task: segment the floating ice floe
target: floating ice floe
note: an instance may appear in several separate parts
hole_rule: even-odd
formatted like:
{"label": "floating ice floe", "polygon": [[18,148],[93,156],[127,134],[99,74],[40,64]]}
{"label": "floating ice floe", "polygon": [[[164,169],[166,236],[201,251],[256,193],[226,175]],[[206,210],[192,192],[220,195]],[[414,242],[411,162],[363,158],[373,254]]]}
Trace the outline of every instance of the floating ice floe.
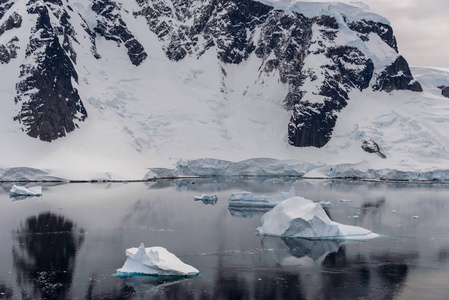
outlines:
{"label": "floating ice floe", "polygon": [[319,204],[323,207],[332,207],[332,203],[329,201],[320,201]]}
{"label": "floating ice floe", "polygon": [[348,199],[340,199],[340,202],[345,203],[352,202],[352,200]]}
{"label": "floating ice floe", "polygon": [[27,188],[23,186],[21,186],[13,185],[11,189],[10,190],[10,196],[14,196],[12,197],[19,196],[41,196],[42,194],[42,187],[40,186],[38,186]]}
{"label": "floating ice floe", "polygon": [[255,207],[253,206],[262,207],[273,207],[287,199],[295,196],[295,190],[293,186],[289,192],[281,192],[275,195],[270,196],[260,195],[255,195],[250,192],[238,192],[231,194],[229,201],[229,207],[235,206],[246,207]]}
{"label": "floating ice floe", "polygon": [[363,240],[378,237],[378,235],[366,229],[360,227],[341,224],[330,220],[321,205],[310,200],[300,197],[292,197],[275,206],[272,210],[265,214],[262,218],[262,226],[257,229],[259,234],[272,236],[287,237],[298,237],[312,239],[358,240]]}
{"label": "floating ice floe", "polygon": [[166,249],[162,247],[151,247],[145,248],[144,244],[142,243],[139,248],[130,248],[126,250],[127,259],[122,268],[117,269],[117,275],[122,276],[150,275],[163,276],[194,276],[198,274],[199,270],[183,262],[177,257]]}
{"label": "floating ice floe", "polygon": [[218,197],[216,193],[212,194],[203,194],[200,196],[195,196],[195,201],[213,202],[216,202],[218,199]]}

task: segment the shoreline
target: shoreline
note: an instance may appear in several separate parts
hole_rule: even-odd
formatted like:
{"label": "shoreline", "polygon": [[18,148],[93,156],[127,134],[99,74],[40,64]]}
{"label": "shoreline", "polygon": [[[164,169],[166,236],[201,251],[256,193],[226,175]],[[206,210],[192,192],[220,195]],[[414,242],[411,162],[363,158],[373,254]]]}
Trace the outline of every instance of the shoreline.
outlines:
{"label": "shoreline", "polygon": [[250,175],[217,175],[213,176],[190,176],[168,177],[160,177],[148,179],[133,179],[129,180],[125,179],[103,179],[81,180],[67,180],[63,179],[49,180],[28,180],[24,179],[14,180],[0,180],[0,184],[9,183],[52,183],[71,184],[76,183],[80,184],[89,183],[138,183],[153,182],[167,180],[203,179],[222,178],[236,178],[240,179],[261,178],[269,179],[274,178],[287,178],[299,180],[330,180],[349,181],[358,182],[381,183],[421,184],[426,185],[449,185],[449,180],[445,181],[437,180],[428,180],[418,181],[414,180],[382,179],[375,179],[351,177],[315,177],[293,176],[272,176]]}

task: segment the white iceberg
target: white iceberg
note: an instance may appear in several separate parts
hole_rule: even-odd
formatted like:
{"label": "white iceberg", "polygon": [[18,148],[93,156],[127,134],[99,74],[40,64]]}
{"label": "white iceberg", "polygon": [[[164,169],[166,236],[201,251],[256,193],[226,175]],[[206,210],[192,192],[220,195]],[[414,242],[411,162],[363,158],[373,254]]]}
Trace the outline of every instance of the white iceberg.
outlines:
{"label": "white iceberg", "polygon": [[218,197],[216,193],[214,194],[203,194],[200,196],[195,196],[195,201],[201,201],[212,202],[216,202],[218,199]]}
{"label": "white iceberg", "polygon": [[275,206],[272,210],[265,214],[262,218],[262,226],[257,229],[260,235],[264,235],[284,237],[296,237],[312,239],[358,240],[363,240],[378,237],[378,235],[366,229],[360,227],[341,224],[330,220],[321,205],[310,200],[300,197],[292,197]]}
{"label": "white iceberg", "polygon": [[36,186],[28,188],[21,186],[13,185],[11,189],[10,190],[10,196],[41,196],[42,194],[42,187],[40,186]]}
{"label": "white iceberg", "polygon": [[295,190],[293,186],[289,192],[281,192],[275,195],[270,196],[260,195],[255,195],[250,192],[236,192],[231,194],[229,201],[229,207],[235,206],[248,207],[256,206],[265,207],[273,207],[285,200],[295,196]]}
{"label": "white iceberg", "polygon": [[162,247],[151,247],[145,248],[144,244],[142,243],[139,248],[130,248],[126,250],[127,259],[122,268],[117,269],[117,275],[121,276],[142,275],[173,276],[194,276],[198,274],[199,270],[183,262],[177,257],[166,249]]}

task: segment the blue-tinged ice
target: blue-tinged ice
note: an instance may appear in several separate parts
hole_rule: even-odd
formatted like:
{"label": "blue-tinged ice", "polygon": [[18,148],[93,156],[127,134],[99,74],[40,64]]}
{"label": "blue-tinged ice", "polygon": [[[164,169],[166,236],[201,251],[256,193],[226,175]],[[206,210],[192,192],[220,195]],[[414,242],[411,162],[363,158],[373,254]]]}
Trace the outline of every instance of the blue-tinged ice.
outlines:
{"label": "blue-tinged ice", "polygon": [[19,196],[41,196],[42,194],[42,187],[40,186],[36,186],[28,188],[21,186],[13,185],[11,189],[10,190],[10,196],[14,196],[12,197]]}

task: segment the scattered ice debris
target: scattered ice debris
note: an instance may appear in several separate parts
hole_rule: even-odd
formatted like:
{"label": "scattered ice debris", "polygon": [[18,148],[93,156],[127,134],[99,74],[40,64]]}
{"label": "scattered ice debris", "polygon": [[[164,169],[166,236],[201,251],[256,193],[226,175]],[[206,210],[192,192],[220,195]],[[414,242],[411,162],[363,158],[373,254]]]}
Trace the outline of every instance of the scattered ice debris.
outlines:
{"label": "scattered ice debris", "polygon": [[321,205],[310,200],[300,197],[292,197],[275,206],[272,210],[265,214],[262,218],[262,226],[257,229],[259,234],[272,236],[287,237],[298,237],[312,239],[356,240],[364,240],[378,237],[378,235],[366,229],[360,227],[341,224],[330,220]]}
{"label": "scattered ice debris", "polygon": [[396,214],[398,212],[396,210],[392,210],[391,213]]}
{"label": "scattered ice debris", "polygon": [[14,196],[12,197],[19,196],[41,196],[42,194],[42,187],[40,186],[36,186],[28,188],[21,186],[13,185],[11,189],[10,190],[10,196]]}
{"label": "scattered ice debris", "polygon": [[195,201],[215,202],[218,200],[218,197],[216,193],[212,194],[203,194],[200,196],[195,196]]}
{"label": "scattered ice debris", "polygon": [[255,195],[250,192],[238,192],[231,194],[229,201],[229,207],[235,206],[244,207],[250,207],[254,206],[265,207],[273,207],[287,199],[295,196],[295,190],[293,186],[289,192],[281,192],[275,195],[270,196],[260,195]]}
{"label": "scattered ice debris", "polygon": [[420,218],[418,217],[420,216],[414,216],[411,218],[416,219]]}
{"label": "scattered ice debris", "polygon": [[352,200],[346,199],[340,199],[340,202],[345,203],[352,202]]}
{"label": "scattered ice debris", "polygon": [[319,204],[323,207],[332,207],[332,203],[328,201],[320,201]]}
{"label": "scattered ice debris", "polygon": [[142,242],[138,249],[134,247],[126,250],[127,259],[122,268],[117,269],[117,275],[122,276],[150,275],[165,276],[197,276],[200,271],[195,268],[182,262],[180,259],[163,247],[150,247],[146,248]]}
{"label": "scattered ice debris", "polygon": [[359,218],[359,215],[353,215],[353,218]]}

